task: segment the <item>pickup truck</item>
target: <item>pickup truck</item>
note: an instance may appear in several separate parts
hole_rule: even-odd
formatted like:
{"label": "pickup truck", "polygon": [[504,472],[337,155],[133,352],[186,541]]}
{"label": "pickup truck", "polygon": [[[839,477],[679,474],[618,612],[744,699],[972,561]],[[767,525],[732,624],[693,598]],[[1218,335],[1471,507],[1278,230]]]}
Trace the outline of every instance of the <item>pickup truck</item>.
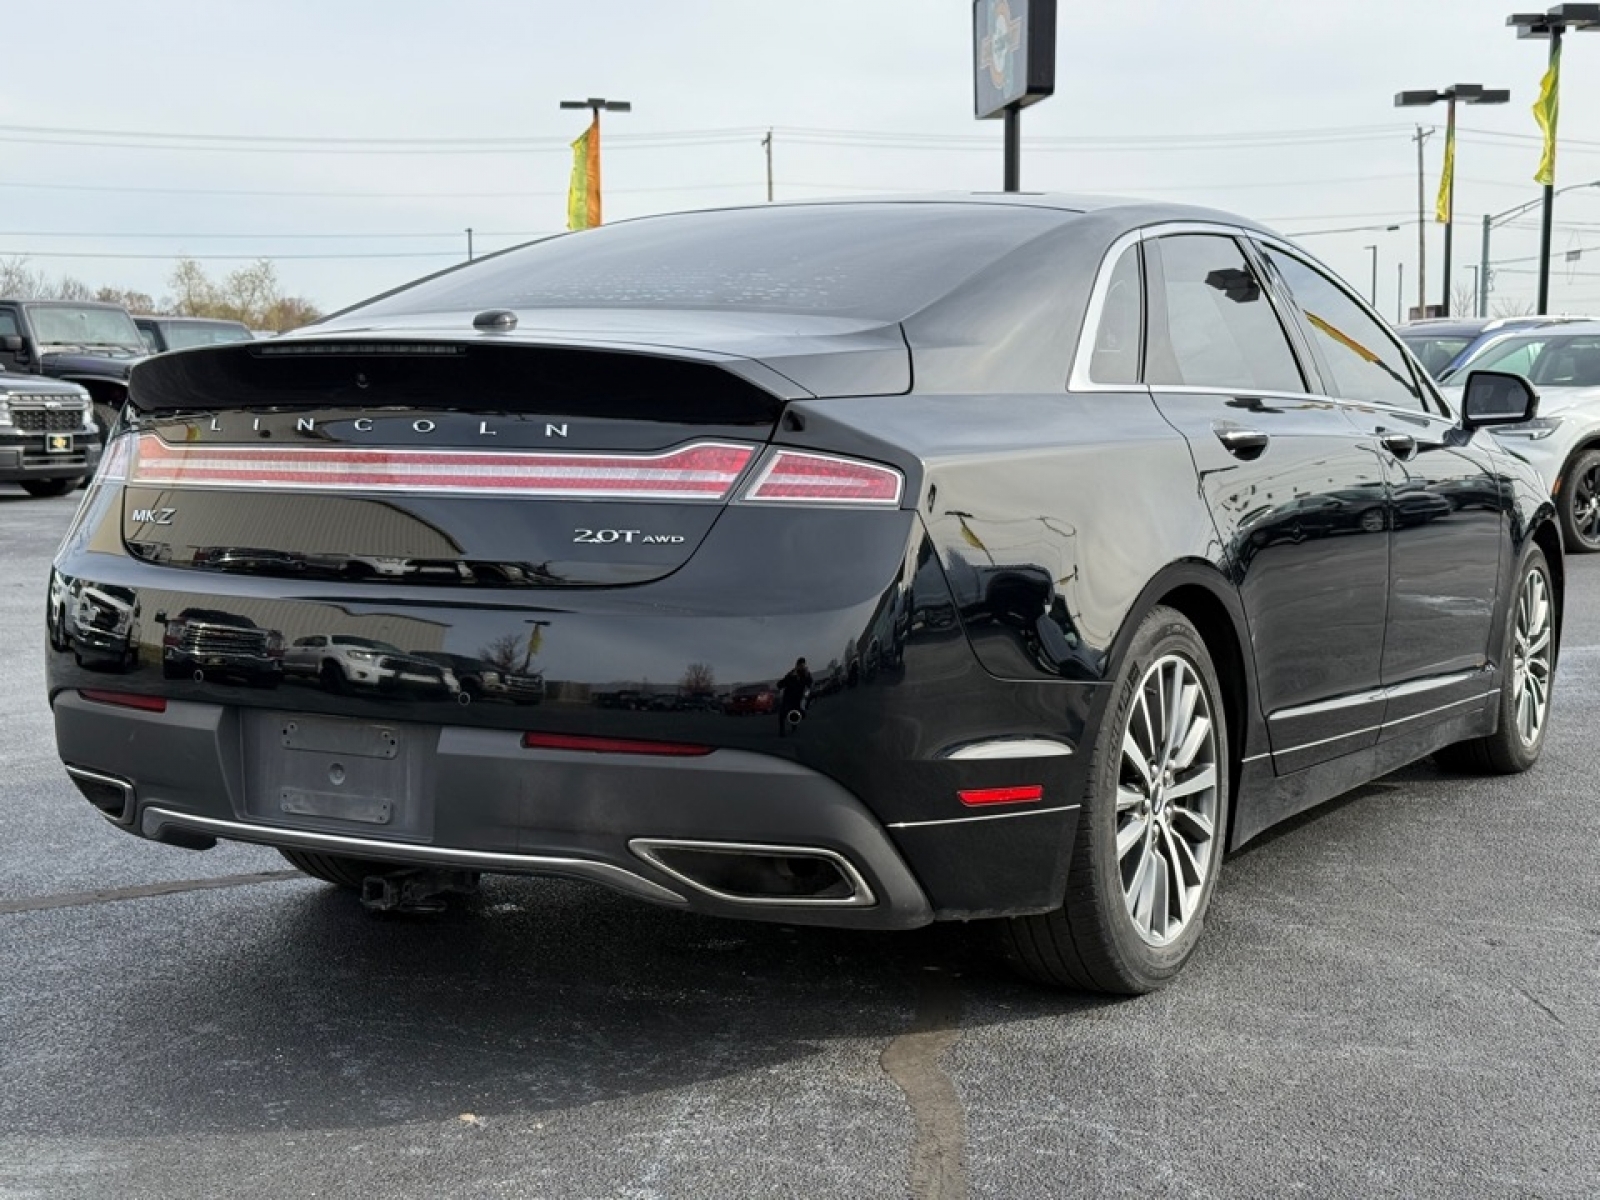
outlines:
{"label": "pickup truck", "polygon": [[94,416],[89,393],[80,385],[36,376],[0,371],[0,482],[17,483],[33,497],[62,496],[95,471],[100,460],[102,434]]}
{"label": "pickup truck", "polygon": [[69,381],[87,390],[92,398],[102,444],[110,432],[127,396],[129,370],[149,352],[129,313],[118,305],[100,302],[22,299],[0,299],[0,369]]}

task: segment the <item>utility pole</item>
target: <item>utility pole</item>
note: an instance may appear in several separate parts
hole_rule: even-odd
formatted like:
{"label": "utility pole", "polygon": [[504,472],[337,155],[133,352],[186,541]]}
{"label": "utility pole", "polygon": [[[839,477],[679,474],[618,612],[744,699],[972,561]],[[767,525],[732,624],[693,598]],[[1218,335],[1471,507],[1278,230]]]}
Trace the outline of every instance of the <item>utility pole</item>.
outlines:
{"label": "utility pole", "polygon": [[1396,318],[1396,324],[1404,323],[1404,265],[1401,261],[1397,266]]}
{"label": "utility pole", "polygon": [[473,231],[472,227],[467,227],[465,231],[467,244],[467,258],[469,262],[473,261],[474,256],[473,249]]}
{"label": "utility pole", "polygon": [[1419,258],[1418,281],[1418,317],[1426,315],[1426,234],[1427,230],[1426,213],[1424,144],[1433,131],[1417,125],[1414,140],[1417,146],[1418,190],[1418,246]]}
{"label": "utility pole", "polygon": [[774,198],[773,173],[773,132],[770,127],[761,143],[765,150],[766,174],[766,199],[770,204]]}

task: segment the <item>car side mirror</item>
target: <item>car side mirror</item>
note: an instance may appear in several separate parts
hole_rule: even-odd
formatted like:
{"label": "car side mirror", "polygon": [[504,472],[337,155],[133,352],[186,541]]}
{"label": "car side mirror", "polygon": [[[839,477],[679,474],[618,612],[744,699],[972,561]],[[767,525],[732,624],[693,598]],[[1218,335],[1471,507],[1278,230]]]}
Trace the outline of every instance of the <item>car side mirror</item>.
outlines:
{"label": "car side mirror", "polygon": [[0,338],[0,349],[17,357],[19,361],[26,361],[29,356],[24,338],[18,334],[11,334]]}
{"label": "car side mirror", "polygon": [[158,610],[153,619],[156,623],[164,625],[168,623],[168,613],[164,610]]}
{"label": "car side mirror", "polygon": [[1496,371],[1474,370],[1467,375],[1462,400],[1461,426],[1468,431],[1478,428],[1525,423],[1537,416],[1539,395],[1533,385],[1520,375]]}

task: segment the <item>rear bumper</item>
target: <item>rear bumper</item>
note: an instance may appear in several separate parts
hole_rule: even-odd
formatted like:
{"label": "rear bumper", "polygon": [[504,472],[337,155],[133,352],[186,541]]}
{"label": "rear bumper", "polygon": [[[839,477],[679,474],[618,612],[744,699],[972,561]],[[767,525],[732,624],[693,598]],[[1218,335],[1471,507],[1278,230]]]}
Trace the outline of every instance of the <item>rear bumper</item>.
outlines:
{"label": "rear bumper", "polygon": [[[273,764],[273,728],[294,717],[220,706],[172,701],[164,713],[149,713],[93,702],[67,691],[54,703],[58,746],[74,778],[122,788],[122,797],[96,803],[116,825],[139,836],[203,849],[214,838],[312,850],[383,862],[579,878],[646,900],[721,916],[876,929],[911,928],[933,920],[931,903],[882,825],[845,788],[802,765],[761,754],[725,749],[698,758],[644,760],[635,755],[524,749],[514,732],[445,726],[394,726],[405,747],[392,767],[413,781],[379,824],[370,812],[354,819],[303,811],[311,805],[282,803],[283,795],[302,795]],[[829,860],[852,886],[821,898],[733,890],[670,864],[674,846]],[[344,747],[295,751],[297,779],[356,777],[361,749],[353,741]]]}

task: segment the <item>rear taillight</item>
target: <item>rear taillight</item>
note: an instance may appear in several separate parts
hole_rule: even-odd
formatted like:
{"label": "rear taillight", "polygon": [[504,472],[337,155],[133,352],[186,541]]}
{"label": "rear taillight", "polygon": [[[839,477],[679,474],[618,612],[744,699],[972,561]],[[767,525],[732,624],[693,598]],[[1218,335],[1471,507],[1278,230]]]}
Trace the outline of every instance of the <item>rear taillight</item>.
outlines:
{"label": "rear taillight", "polygon": [[714,748],[705,745],[618,738],[590,735],[528,732],[523,735],[522,743],[525,748],[563,750],[596,753],[616,753],[642,755],[686,757],[709,755]]}
{"label": "rear taillight", "polygon": [[128,482],[142,486],[192,486],[289,491],[436,492],[638,500],[653,499],[724,500],[756,453],[753,446],[704,442],[657,454],[524,453],[383,447],[170,445],[154,434],[140,434]]}
{"label": "rear taillight", "polygon": [[95,689],[79,689],[79,696],[93,702],[130,708],[157,713],[165,713],[168,701],[162,697]]}
{"label": "rear taillight", "polygon": [[126,478],[134,444],[134,434],[124,433],[114,438],[107,446],[96,475],[96,479],[103,482],[123,482]]}
{"label": "rear taillight", "polygon": [[747,502],[770,503],[860,505],[891,507],[899,505],[904,477],[894,468],[848,458],[793,450],[777,450],[763,464],[743,497]]}

